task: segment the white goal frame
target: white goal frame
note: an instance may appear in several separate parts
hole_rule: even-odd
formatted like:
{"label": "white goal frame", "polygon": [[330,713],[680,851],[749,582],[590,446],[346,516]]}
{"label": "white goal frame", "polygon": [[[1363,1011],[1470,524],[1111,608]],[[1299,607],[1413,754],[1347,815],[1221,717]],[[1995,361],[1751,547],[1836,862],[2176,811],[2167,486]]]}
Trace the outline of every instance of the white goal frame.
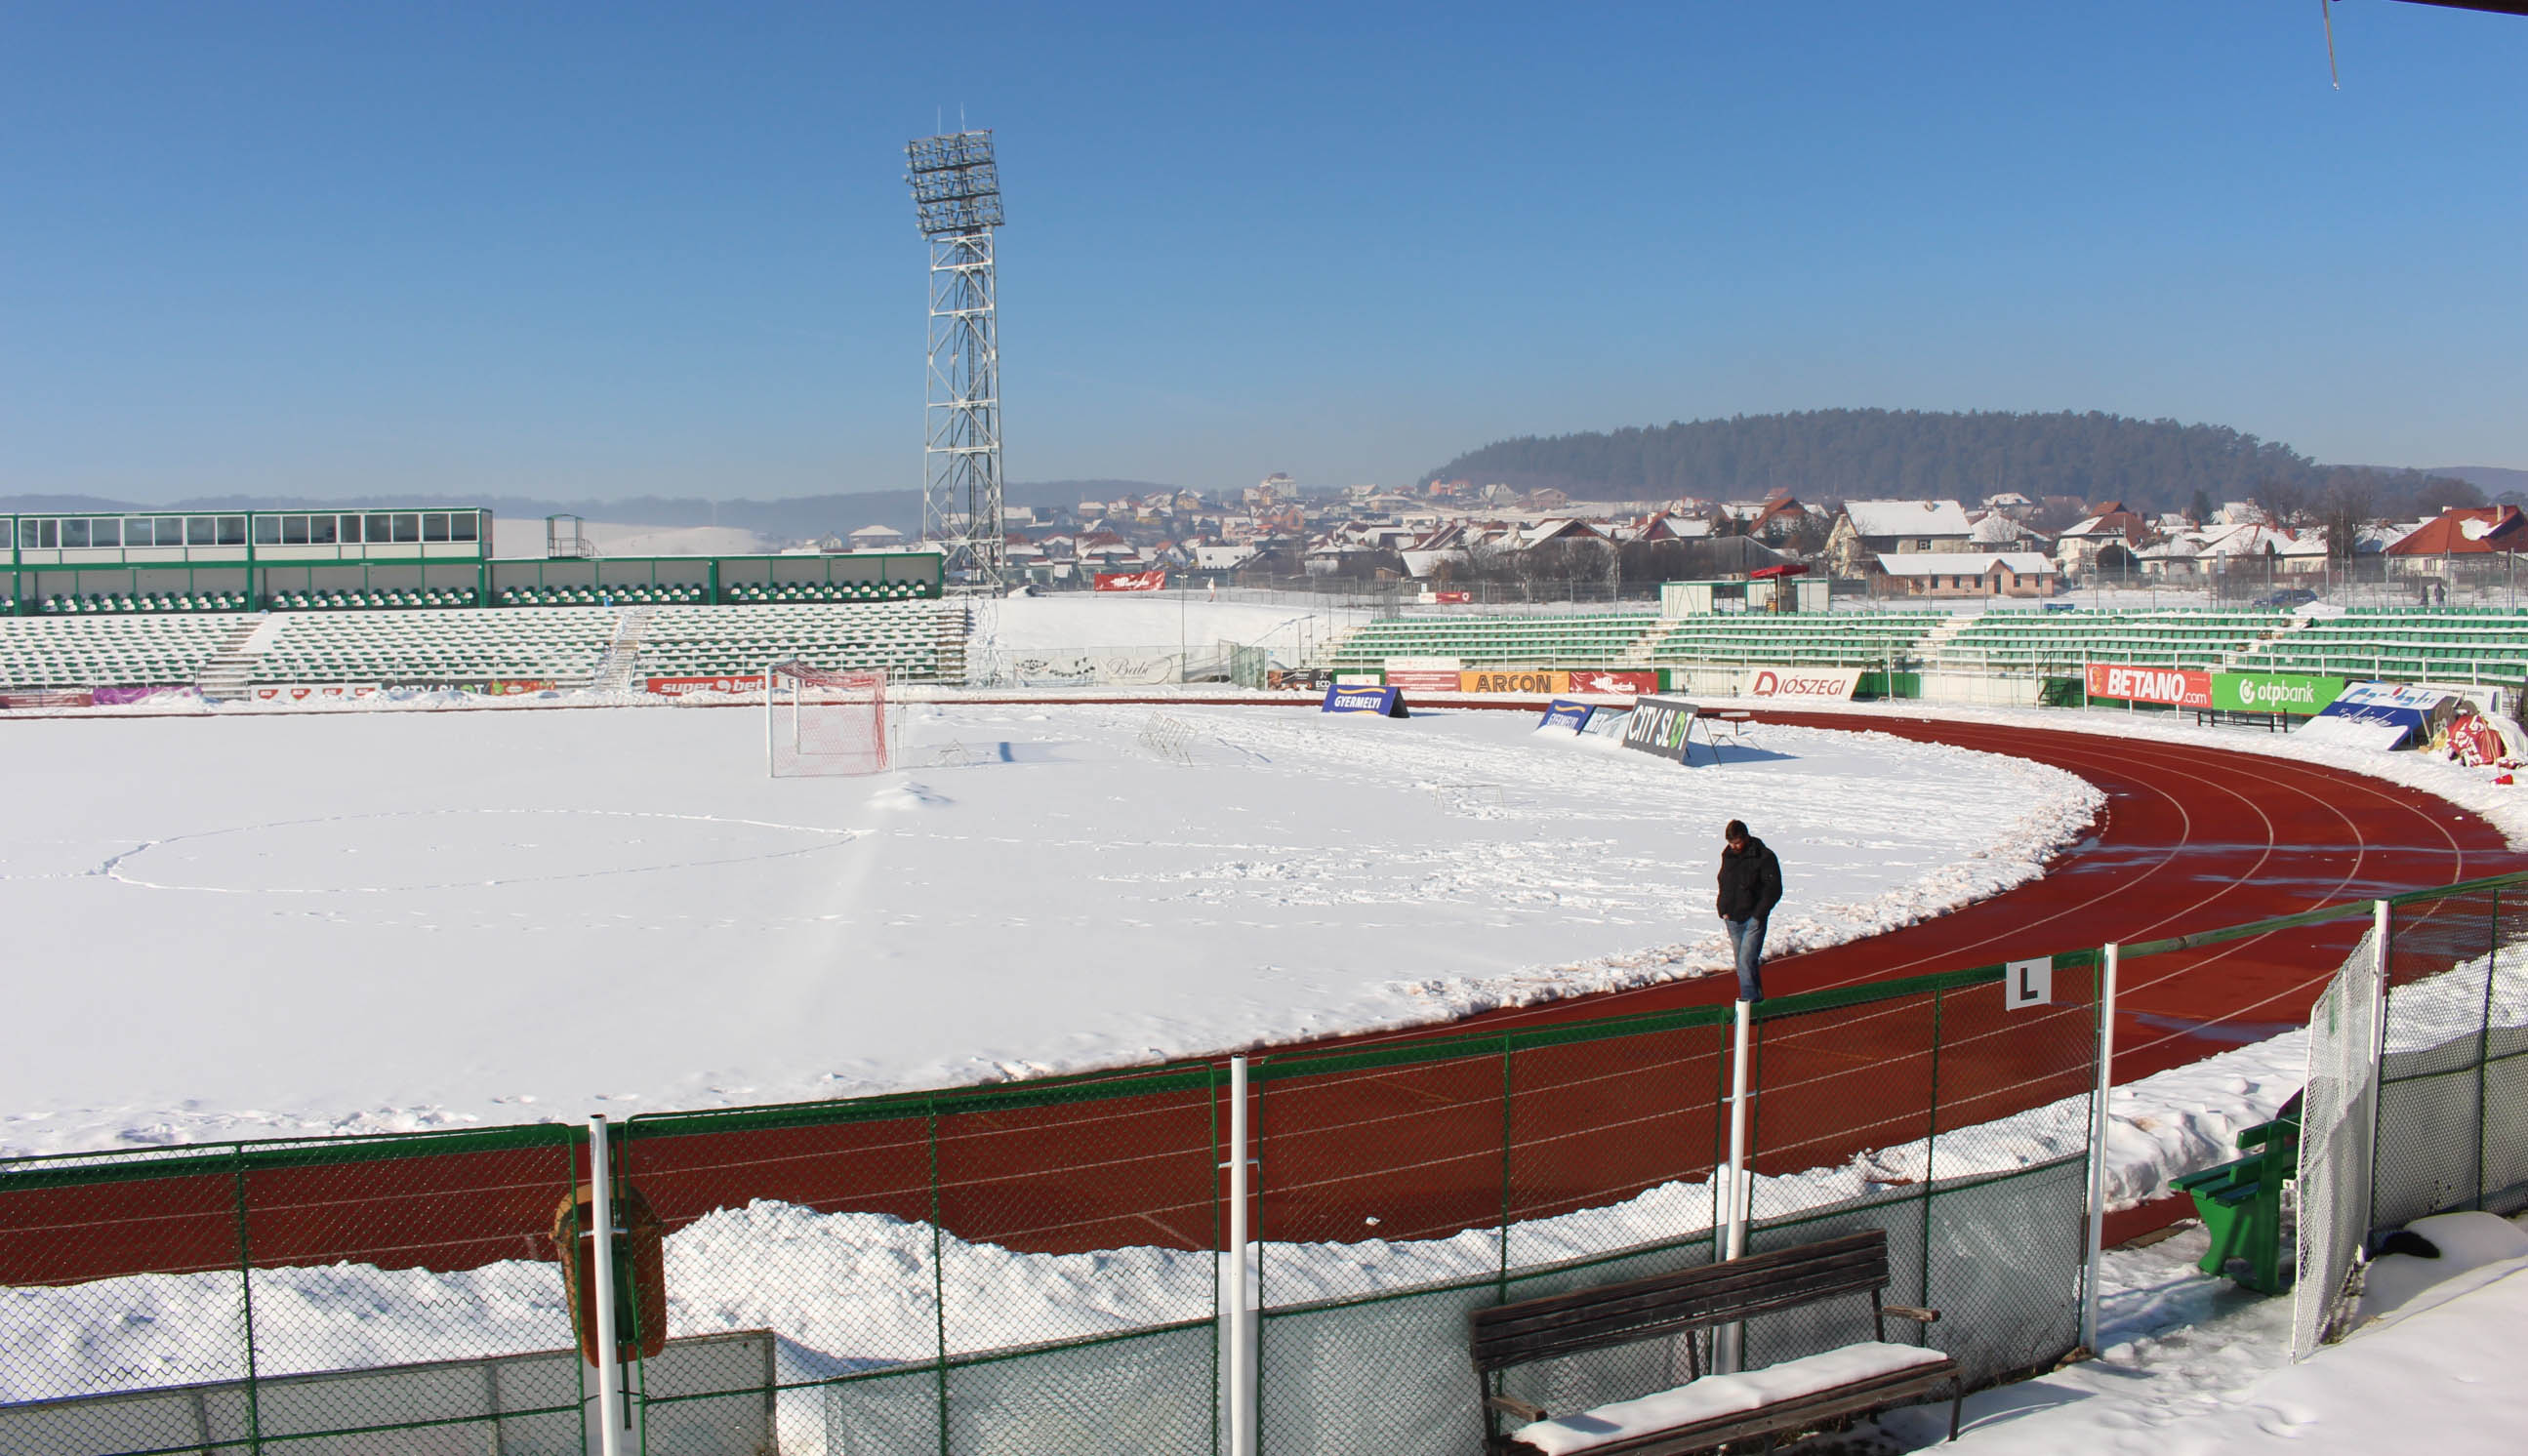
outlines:
{"label": "white goal frame", "polygon": [[852,670],[823,669],[794,659],[767,664],[764,672],[767,775],[773,778],[863,775],[885,771],[894,760],[887,698],[888,675],[881,669]]}

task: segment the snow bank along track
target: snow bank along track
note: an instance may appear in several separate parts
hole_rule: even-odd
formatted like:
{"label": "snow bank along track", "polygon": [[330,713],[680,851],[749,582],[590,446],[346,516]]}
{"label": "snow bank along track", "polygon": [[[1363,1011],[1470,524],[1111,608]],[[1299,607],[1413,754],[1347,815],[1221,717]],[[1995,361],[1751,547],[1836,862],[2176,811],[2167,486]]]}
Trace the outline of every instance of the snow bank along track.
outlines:
{"label": "snow bank along track", "polygon": [[[1760,720],[1894,734],[2025,757],[2082,774],[2109,796],[2092,835],[2036,881],[1927,923],[1768,965],[1769,994],[1805,992],[2074,949],[2192,934],[2336,903],[2528,867],[2489,823],[2420,792],[2285,759],[2075,731],[1821,712],[1775,712]],[[671,1228],[754,1198],[940,1222],[963,1239],[1047,1253],[1145,1245],[1209,1248],[1216,1237],[1209,1189],[1187,1185],[1185,1169],[1211,1165],[1221,1109],[1183,1099],[972,1108],[927,1127],[920,1096],[853,1109],[814,1106],[690,1118],[693,1129],[637,1142],[631,1175]],[[524,1168],[550,1159],[563,1129],[492,1129],[344,1147],[299,1144],[237,1169],[178,1158],[159,1168],[64,1165],[0,1183],[0,1233],[57,1229],[61,1236],[1,1238],[0,1284],[69,1283],[121,1274],[237,1268],[241,1246],[233,1199],[239,1178],[262,1182],[249,1258],[262,1267],[353,1262],[446,1270],[551,1256],[552,1181]],[[1500,1168],[1425,1159],[1448,1127],[1500,1116],[1498,1067],[1469,1077],[1462,1097],[1376,1069],[1311,1080],[1305,1129],[1283,1134],[1262,1183],[1259,1228],[1275,1240],[1410,1239],[1492,1225],[1501,1217]],[[2335,922],[2155,956],[2127,967],[2116,1076],[2124,1082],[2295,1023],[2360,932],[2358,923]],[[1770,1171],[1835,1164],[1892,1140],[1885,1129],[1914,1120],[1917,1078],[1889,1073],[1889,1060],[1922,1054],[1922,1028],[1894,1012],[1769,1038],[1764,1146],[1785,1151]],[[1710,1165],[1702,1139],[1661,1133],[1709,1124],[1716,1068],[1660,1054],[1661,1037],[1603,1041],[1588,1076],[1557,1092],[1553,1117],[1571,1127],[1630,1123],[1644,1135],[1594,1139],[1558,1167],[1554,1208],[1611,1202]],[[1485,1014],[1443,1028],[1349,1037],[1278,1052],[1354,1048],[1727,1001],[1732,982],[1721,975]],[[1971,1088],[1994,1116],[2079,1092],[2059,1070],[2020,1065],[2007,1030],[1952,1048],[1940,1070],[1949,1107]],[[954,1170],[935,1208],[928,1187],[932,1167]],[[1362,1206],[1384,1210],[1375,1231],[1357,1222]],[[1677,855],[1708,858],[1713,846],[1678,844]]]}

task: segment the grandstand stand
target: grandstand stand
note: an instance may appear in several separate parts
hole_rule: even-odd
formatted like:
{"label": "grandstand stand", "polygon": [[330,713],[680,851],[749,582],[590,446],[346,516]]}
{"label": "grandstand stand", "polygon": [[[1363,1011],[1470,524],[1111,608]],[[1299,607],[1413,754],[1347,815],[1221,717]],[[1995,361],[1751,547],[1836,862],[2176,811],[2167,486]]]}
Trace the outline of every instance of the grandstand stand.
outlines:
{"label": "grandstand stand", "polygon": [[0,617],[0,682],[14,689],[189,685],[237,626],[238,618],[229,615],[127,617]]}
{"label": "grandstand stand", "polygon": [[36,608],[42,615],[68,615],[177,612],[232,612],[247,610],[248,603],[242,593],[218,592],[188,593],[144,592],[92,594],[82,597],[70,594],[55,594],[42,598]]}
{"label": "grandstand stand", "polygon": [[2528,612],[2487,607],[2351,608],[2339,615],[2301,617],[2296,629],[2242,650],[2231,665],[2243,670],[2270,670],[2411,681],[2521,684],[2528,681]]}
{"label": "grandstand stand", "polygon": [[2234,653],[2294,626],[2291,613],[2272,610],[2081,610],[2058,612],[2017,609],[1992,609],[1957,618],[1953,627],[1926,640],[1921,665],[1929,670],[1959,672],[2012,672],[2038,675],[2077,673],[2087,662],[2209,669],[2225,665]]}
{"label": "grandstand stand", "polygon": [[929,599],[861,604],[809,603],[704,607],[664,606],[655,609],[643,631],[636,656],[636,676],[706,677],[759,673],[770,662],[793,658],[820,667],[845,670],[883,669],[896,679],[928,681],[961,677],[966,614],[962,607]]}
{"label": "grandstand stand", "polygon": [[1952,613],[1934,610],[1829,613],[1730,613],[1701,614],[1673,619],[1653,645],[1649,660],[1666,664],[1753,662],[1825,666],[1875,666],[1908,661],[1925,636],[1952,619]]}
{"label": "grandstand stand", "polygon": [[343,612],[290,612],[275,619],[281,625],[249,664],[253,683],[348,683],[422,684],[499,679],[550,681],[562,688],[586,685],[614,636],[617,611],[590,606],[530,613],[405,610]]}
{"label": "grandstand stand", "polygon": [[423,589],[277,591],[267,598],[267,608],[274,611],[413,609],[435,609],[475,606],[475,592],[469,588],[435,588]]}
{"label": "grandstand stand", "polygon": [[1646,663],[1646,641],[1664,621],[1656,611],[1524,617],[1473,615],[1395,618],[1366,625],[1336,644],[1321,665],[1341,670],[1376,670],[1390,657],[1446,657],[1485,666],[1618,665]]}

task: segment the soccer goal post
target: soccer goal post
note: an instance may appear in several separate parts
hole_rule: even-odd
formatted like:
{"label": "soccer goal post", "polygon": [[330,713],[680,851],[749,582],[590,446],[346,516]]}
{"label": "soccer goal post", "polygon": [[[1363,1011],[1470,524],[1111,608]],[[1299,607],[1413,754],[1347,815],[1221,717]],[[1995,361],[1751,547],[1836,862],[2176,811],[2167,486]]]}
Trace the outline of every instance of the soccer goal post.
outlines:
{"label": "soccer goal post", "polygon": [[890,763],[885,672],[828,670],[794,660],[771,664],[765,671],[765,722],[768,773],[773,778],[869,774],[885,770]]}

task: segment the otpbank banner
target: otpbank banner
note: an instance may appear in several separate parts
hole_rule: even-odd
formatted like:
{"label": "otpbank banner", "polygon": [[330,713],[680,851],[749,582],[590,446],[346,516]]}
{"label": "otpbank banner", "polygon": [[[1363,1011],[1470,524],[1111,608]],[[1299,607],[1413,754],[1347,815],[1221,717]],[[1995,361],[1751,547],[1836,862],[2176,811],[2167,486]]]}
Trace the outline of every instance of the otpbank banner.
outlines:
{"label": "otpbank banner", "polygon": [[2287,713],[2307,716],[2318,714],[2344,693],[2347,683],[2344,678],[2294,674],[2219,672],[2212,675],[2214,705],[2223,709]]}
{"label": "otpbank banner", "polygon": [[2092,663],[2087,668],[2086,692],[2091,697],[2190,708],[2214,707],[2213,674],[2201,670],[2139,667]]}

